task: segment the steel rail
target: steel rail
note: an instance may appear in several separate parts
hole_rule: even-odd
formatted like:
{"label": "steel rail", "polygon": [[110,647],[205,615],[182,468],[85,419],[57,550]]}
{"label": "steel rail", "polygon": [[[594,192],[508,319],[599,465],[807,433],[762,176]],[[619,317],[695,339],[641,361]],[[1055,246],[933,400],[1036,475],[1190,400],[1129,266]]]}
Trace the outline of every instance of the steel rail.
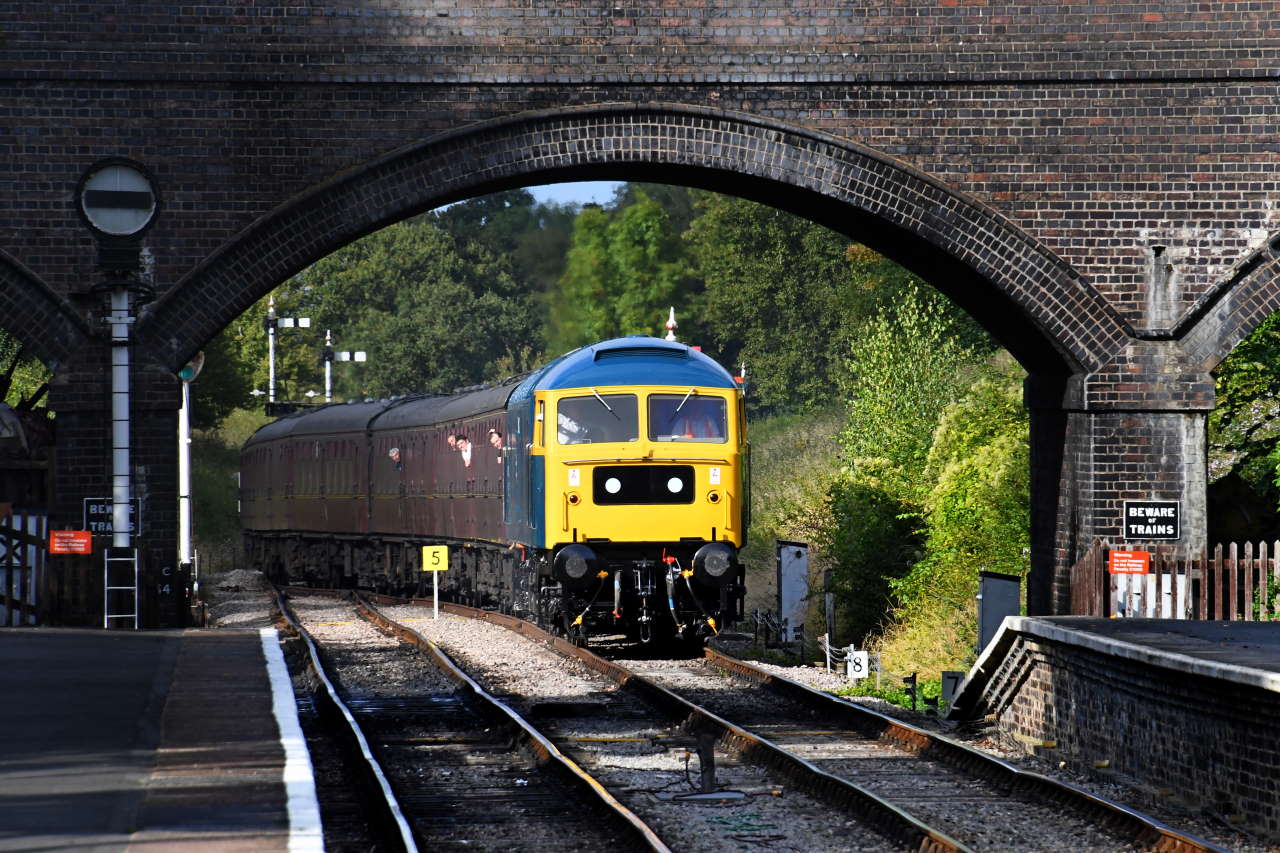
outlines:
{"label": "steel rail", "polygon": [[[765,767],[782,775],[798,788],[817,798],[842,809],[893,842],[920,853],[969,853],[969,848],[859,785],[824,771],[762,737],[733,724],[646,678],[547,632],[527,621],[508,615],[442,601],[439,607],[447,612],[493,623],[517,632],[589,667],[657,709],[682,728],[693,733],[706,732],[713,734],[723,747],[749,763]],[[403,603],[403,599],[374,595],[376,601]],[[421,606],[431,604],[431,599],[411,599],[410,603]]]}
{"label": "steel rail", "polygon": [[1060,805],[1091,821],[1107,828],[1119,837],[1144,849],[1174,853],[1231,853],[1227,849],[1179,831],[1125,806],[1066,783],[1015,766],[939,734],[924,730],[781,675],[773,673],[710,648],[704,648],[705,659],[713,665],[755,682],[782,697],[811,708],[868,737],[888,741],[931,760],[936,760],[1026,797]]}
{"label": "steel rail", "polygon": [[373,754],[368,741],[351,711],[342,700],[324,668],[314,641],[289,608],[285,593],[277,589],[277,607],[282,617],[305,643],[309,654],[309,665],[325,689],[317,695],[322,712],[332,719],[341,719],[346,725],[337,727],[342,735],[343,746],[352,757],[356,757],[357,778],[366,794],[364,799],[373,805],[377,813],[371,823],[391,848],[408,853],[417,853],[418,848],[411,829],[396,798],[385,773]]}
{"label": "steel rail", "polygon": [[[671,853],[670,849],[647,824],[620,802],[602,785],[509,706],[491,695],[434,643],[412,629],[389,618],[370,603],[404,604],[407,600],[381,595],[355,593],[355,604],[360,615],[378,627],[427,652],[441,671],[474,699],[475,706],[492,722],[502,727],[516,743],[525,748],[541,768],[555,772],[572,787],[587,794],[625,840],[630,842],[631,849],[647,850],[656,853]],[[461,606],[440,602],[441,609],[449,610]],[[423,600],[408,600],[421,606]]]}

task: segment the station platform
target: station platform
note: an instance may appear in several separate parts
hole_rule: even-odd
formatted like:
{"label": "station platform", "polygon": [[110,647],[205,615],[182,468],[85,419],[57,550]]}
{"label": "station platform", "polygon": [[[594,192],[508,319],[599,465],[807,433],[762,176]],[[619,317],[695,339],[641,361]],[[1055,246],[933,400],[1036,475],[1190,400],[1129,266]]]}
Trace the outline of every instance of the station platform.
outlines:
{"label": "station platform", "polygon": [[1030,629],[1048,636],[1057,633],[1062,639],[1101,652],[1143,660],[1177,671],[1265,686],[1280,692],[1280,624],[1271,622],[1215,621],[1161,619],[1062,617],[1051,619],[1026,620]]}
{"label": "station platform", "polygon": [[1086,772],[1102,771],[1135,780],[1158,797],[1176,797],[1189,808],[1206,811],[1271,841],[1280,842],[1280,711],[1280,623],[1074,617],[1008,617],[978,659],[955,697],[949,717],[956,722],[989,724],[1025,750]]}
{"label": "station platform", "polygon": [[257,851],[321,848],[318,810],[290,684],[274,629],[129,632],[72,629],[0,628],[0,770],[0,851],[67,850],[165,853],[172,851]]}

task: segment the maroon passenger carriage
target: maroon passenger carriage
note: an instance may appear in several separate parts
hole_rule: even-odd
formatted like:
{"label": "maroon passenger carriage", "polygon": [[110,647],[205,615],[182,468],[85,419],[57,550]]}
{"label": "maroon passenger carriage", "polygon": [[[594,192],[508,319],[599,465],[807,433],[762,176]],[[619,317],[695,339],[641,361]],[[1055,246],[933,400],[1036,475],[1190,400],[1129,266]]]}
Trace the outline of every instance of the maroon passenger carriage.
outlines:
{"label": "maroon passenger carriage", "polygon": [[[425,531],[450,531],[442,541],[471,545],[460,553],[469,570],[442,578],[453,599],[481,605],[490,597],[478,588],[457,588],[459,580],[480,576],[480,586],[509,591],[510,578],[502,578],[503,470],[501,451],[488,444],[489,430],[505,430],[504,405],[518,379],[489,388],[447,396],[419,397],[330,406],[281,419],[260,429],[245,450],[241,475],[241,514],[249,555],[275,579],[402,592],[403,581],[417,564],[418,553],[409,540]],[[458,435],[465,436],[470,451],[456,449]]]}

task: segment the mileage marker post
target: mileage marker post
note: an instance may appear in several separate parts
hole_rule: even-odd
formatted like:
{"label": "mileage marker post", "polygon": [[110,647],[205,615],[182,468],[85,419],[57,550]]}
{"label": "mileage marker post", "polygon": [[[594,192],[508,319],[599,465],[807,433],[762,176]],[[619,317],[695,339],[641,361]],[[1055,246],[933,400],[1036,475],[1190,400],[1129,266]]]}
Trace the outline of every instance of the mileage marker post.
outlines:
{"label": "mileage marker post", "polygon": [[433,619],[438,620],[439,607],[438,584],[439,573],[448,570],[448,547],[443,545],[436,546],[422,546],[422,571],[432,573],[433,583]]}

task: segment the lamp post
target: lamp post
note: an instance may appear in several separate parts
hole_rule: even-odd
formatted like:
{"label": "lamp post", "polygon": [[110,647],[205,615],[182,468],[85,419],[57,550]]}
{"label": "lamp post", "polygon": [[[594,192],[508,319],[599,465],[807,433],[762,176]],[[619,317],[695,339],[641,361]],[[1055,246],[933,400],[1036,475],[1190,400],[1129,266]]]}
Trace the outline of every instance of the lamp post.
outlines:
{"label": "lamp post", "polygon": [[179,433],[179,558],[180,570],[190,570],[192,562],[192,527],[190,459],[190,384],[198,375],[204,363],[204,355],[201,351],[177,373],[182,383],[182,403],[179,413],[178,429]]}
{"label": "lamp post", "polygon": [[332,336],[330,330],[326,330],[326,337],[322,357],[325,367],[325,399],[327,403],[332,401],[332,387],[331,368],[333,361],[342,361],[367,362],[367,355],[366,351],[334,351],[332,347]]}
{"label": "lamp post", "polygon": [[276,336],[278,328],[310,328],[311,322],[310,318],[304,317],[277,317],[275,310],[274,295],[270,295],[269,300],[267,314],[264,324],[264,328],[268,336],[268,356],[269,366],[268,389],[268,403],[274,403],[276,399],[276,383],[275,360]]}

